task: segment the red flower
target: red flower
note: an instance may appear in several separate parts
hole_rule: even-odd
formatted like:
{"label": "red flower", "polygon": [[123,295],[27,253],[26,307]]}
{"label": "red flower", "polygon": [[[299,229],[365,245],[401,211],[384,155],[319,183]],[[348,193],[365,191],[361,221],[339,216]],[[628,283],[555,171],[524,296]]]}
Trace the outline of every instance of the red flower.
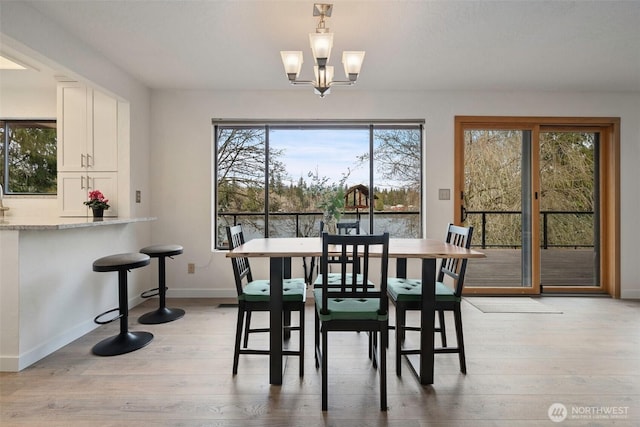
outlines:
{"label": "red flower", "polygon": [[92,208],[98,208],[107,209],[111,206],[108,204],[109,200],[105,198],[102,192],[98,190],[93,190],[88,193],[89,200],[82,202],[86,205]]}

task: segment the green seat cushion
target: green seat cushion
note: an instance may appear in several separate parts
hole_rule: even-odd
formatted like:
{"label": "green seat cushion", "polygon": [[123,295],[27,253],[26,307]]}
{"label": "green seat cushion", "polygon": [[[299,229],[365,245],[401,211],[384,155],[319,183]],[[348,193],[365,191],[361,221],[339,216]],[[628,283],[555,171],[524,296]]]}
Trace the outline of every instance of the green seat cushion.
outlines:
{"label": "green seat cushion", "polygon": [[[328,273],[328,279],[327,279],[329,287],[336,287],[340,286],[341,282],[341,273]],[[322,281],[323,279],[322,274],[319,274],[314,282],[314,287],[316,288],[322,286]],[[352,273],[346,273],[346,277],[347,285],[351,285],[352,281]],[[359,273],[356,278],[358,283],[362,283],[364,277]],[[375,285],[368,279],[368,287],[372,287]]]}
{"label": "green seat cushion", "polygon": [[[270,284],[269,280],[255,280],[250,282],[244,287],[243,294],[239,298],[247,301],[260,302],[269,301],[270,297]],[[296,278],[294,279],[285,279],[283,282],[283,301],[299,301],[304,302],[306,298],[306,284],[303,278]]]}
{"label": "green seat cushion", "polygon": [[[418,279],[388,278],[388,282],[387,287],[389,296],[395,301],[408,302],[421,300],[422,282]],[[460,298],[455,295],[453,289],[440,282],[436,282],[436,300],[441,301],[460,301]]]}
{"label": "green seat cushion", "polygon": [[321,321],[338,320],[372,320],[383,321],[388,319],[388,314],[381,315],[378,313],[380,305],[380,298],[328,298],[328,305],[329,313],[325,314],[321,313],[322,305],[322,289],[314,289],[314,296],[317,312]]}

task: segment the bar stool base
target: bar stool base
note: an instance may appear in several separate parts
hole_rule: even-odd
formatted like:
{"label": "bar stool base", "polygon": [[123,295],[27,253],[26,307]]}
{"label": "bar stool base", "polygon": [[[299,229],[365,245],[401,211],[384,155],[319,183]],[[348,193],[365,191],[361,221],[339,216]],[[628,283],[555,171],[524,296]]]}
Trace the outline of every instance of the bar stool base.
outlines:
{"label": "bar stool base", "polygon": [[170,322],[181,318],[185,315],[185,311],[183,309],[175,308],[160,308],[152,312],[147,313],[141,316],[138,320],[139,323],[144,324],[158,324]]}
{"label": "bar stool base", "polygon": [[100,356],[113,356],[128,353],[139,349],[147,345],[153,338],[153,334],[148,332],[125,332],[105,339],[96,344],[92,349],[93,354]]}

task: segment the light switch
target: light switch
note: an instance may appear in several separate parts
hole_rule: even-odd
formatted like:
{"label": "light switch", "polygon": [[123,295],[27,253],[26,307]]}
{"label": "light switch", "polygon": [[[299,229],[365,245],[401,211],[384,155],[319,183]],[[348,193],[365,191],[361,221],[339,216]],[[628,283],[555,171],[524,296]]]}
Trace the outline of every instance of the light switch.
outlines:
{"label": "light switch", "polygon": [[439,189],[438,196],[439,200],[450,200],[450,189]]}
{"label": "light switch", "polygon": [[136,203],[141,203],[141,192],[140,190],[136,190],[135,195],[135,199]]}

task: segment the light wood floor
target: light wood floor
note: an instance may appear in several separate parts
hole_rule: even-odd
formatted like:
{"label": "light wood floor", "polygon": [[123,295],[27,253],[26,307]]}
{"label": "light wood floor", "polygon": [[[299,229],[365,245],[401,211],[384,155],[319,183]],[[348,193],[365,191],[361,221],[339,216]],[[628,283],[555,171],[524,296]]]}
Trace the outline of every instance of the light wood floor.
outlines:
{"label": "light wood floor", "polygon": [[[320,373],[315,369],[313,357],[313,305],[308,303],[307,322],[306,370],[303,380],[298,377],[297,358],[288,357],[283,386],[269,386],[266,356],[242,356],[238,376],[231,376],[233,336],[237,309],[218,305],[232,301],[204,299],[170,300],[169,306],[185,308],[185,318],[162,325],[137,325],[137,316],[155,307],[154,299],[131,310],[130,329],[152,331],[156,337],[145,349],[117,357],[97,357],[90,354],[92,345],[117,331],[118,323],[103,326],[21,372],[0,374],[0,426],[271,426],[528,426],[551,425],[640,425],[640,301],[614,300],[602,297],[543,297],[538,300],[563,312],[559,314],[485,314],[466,302],[463,306],[468,375],[459,374],[457,355],[436,355],[435,385],[421,387],[405,365],[402,378],[395,377],[393,342],[388,351],[389,411],[379,412],[377,371],[372,369],[366,356],[366,335],[345,332],[330,340],[329,410],[323,414],[320,408]],[[549,406],[561,402],[569,412],[569,418],[561,424],[553,424],[548,417]],[[599,416],[586,417],[585,412],[593,409],[627,411],[616,419]],[[581,412],[583,419],[571,419],[573,410]]]}

